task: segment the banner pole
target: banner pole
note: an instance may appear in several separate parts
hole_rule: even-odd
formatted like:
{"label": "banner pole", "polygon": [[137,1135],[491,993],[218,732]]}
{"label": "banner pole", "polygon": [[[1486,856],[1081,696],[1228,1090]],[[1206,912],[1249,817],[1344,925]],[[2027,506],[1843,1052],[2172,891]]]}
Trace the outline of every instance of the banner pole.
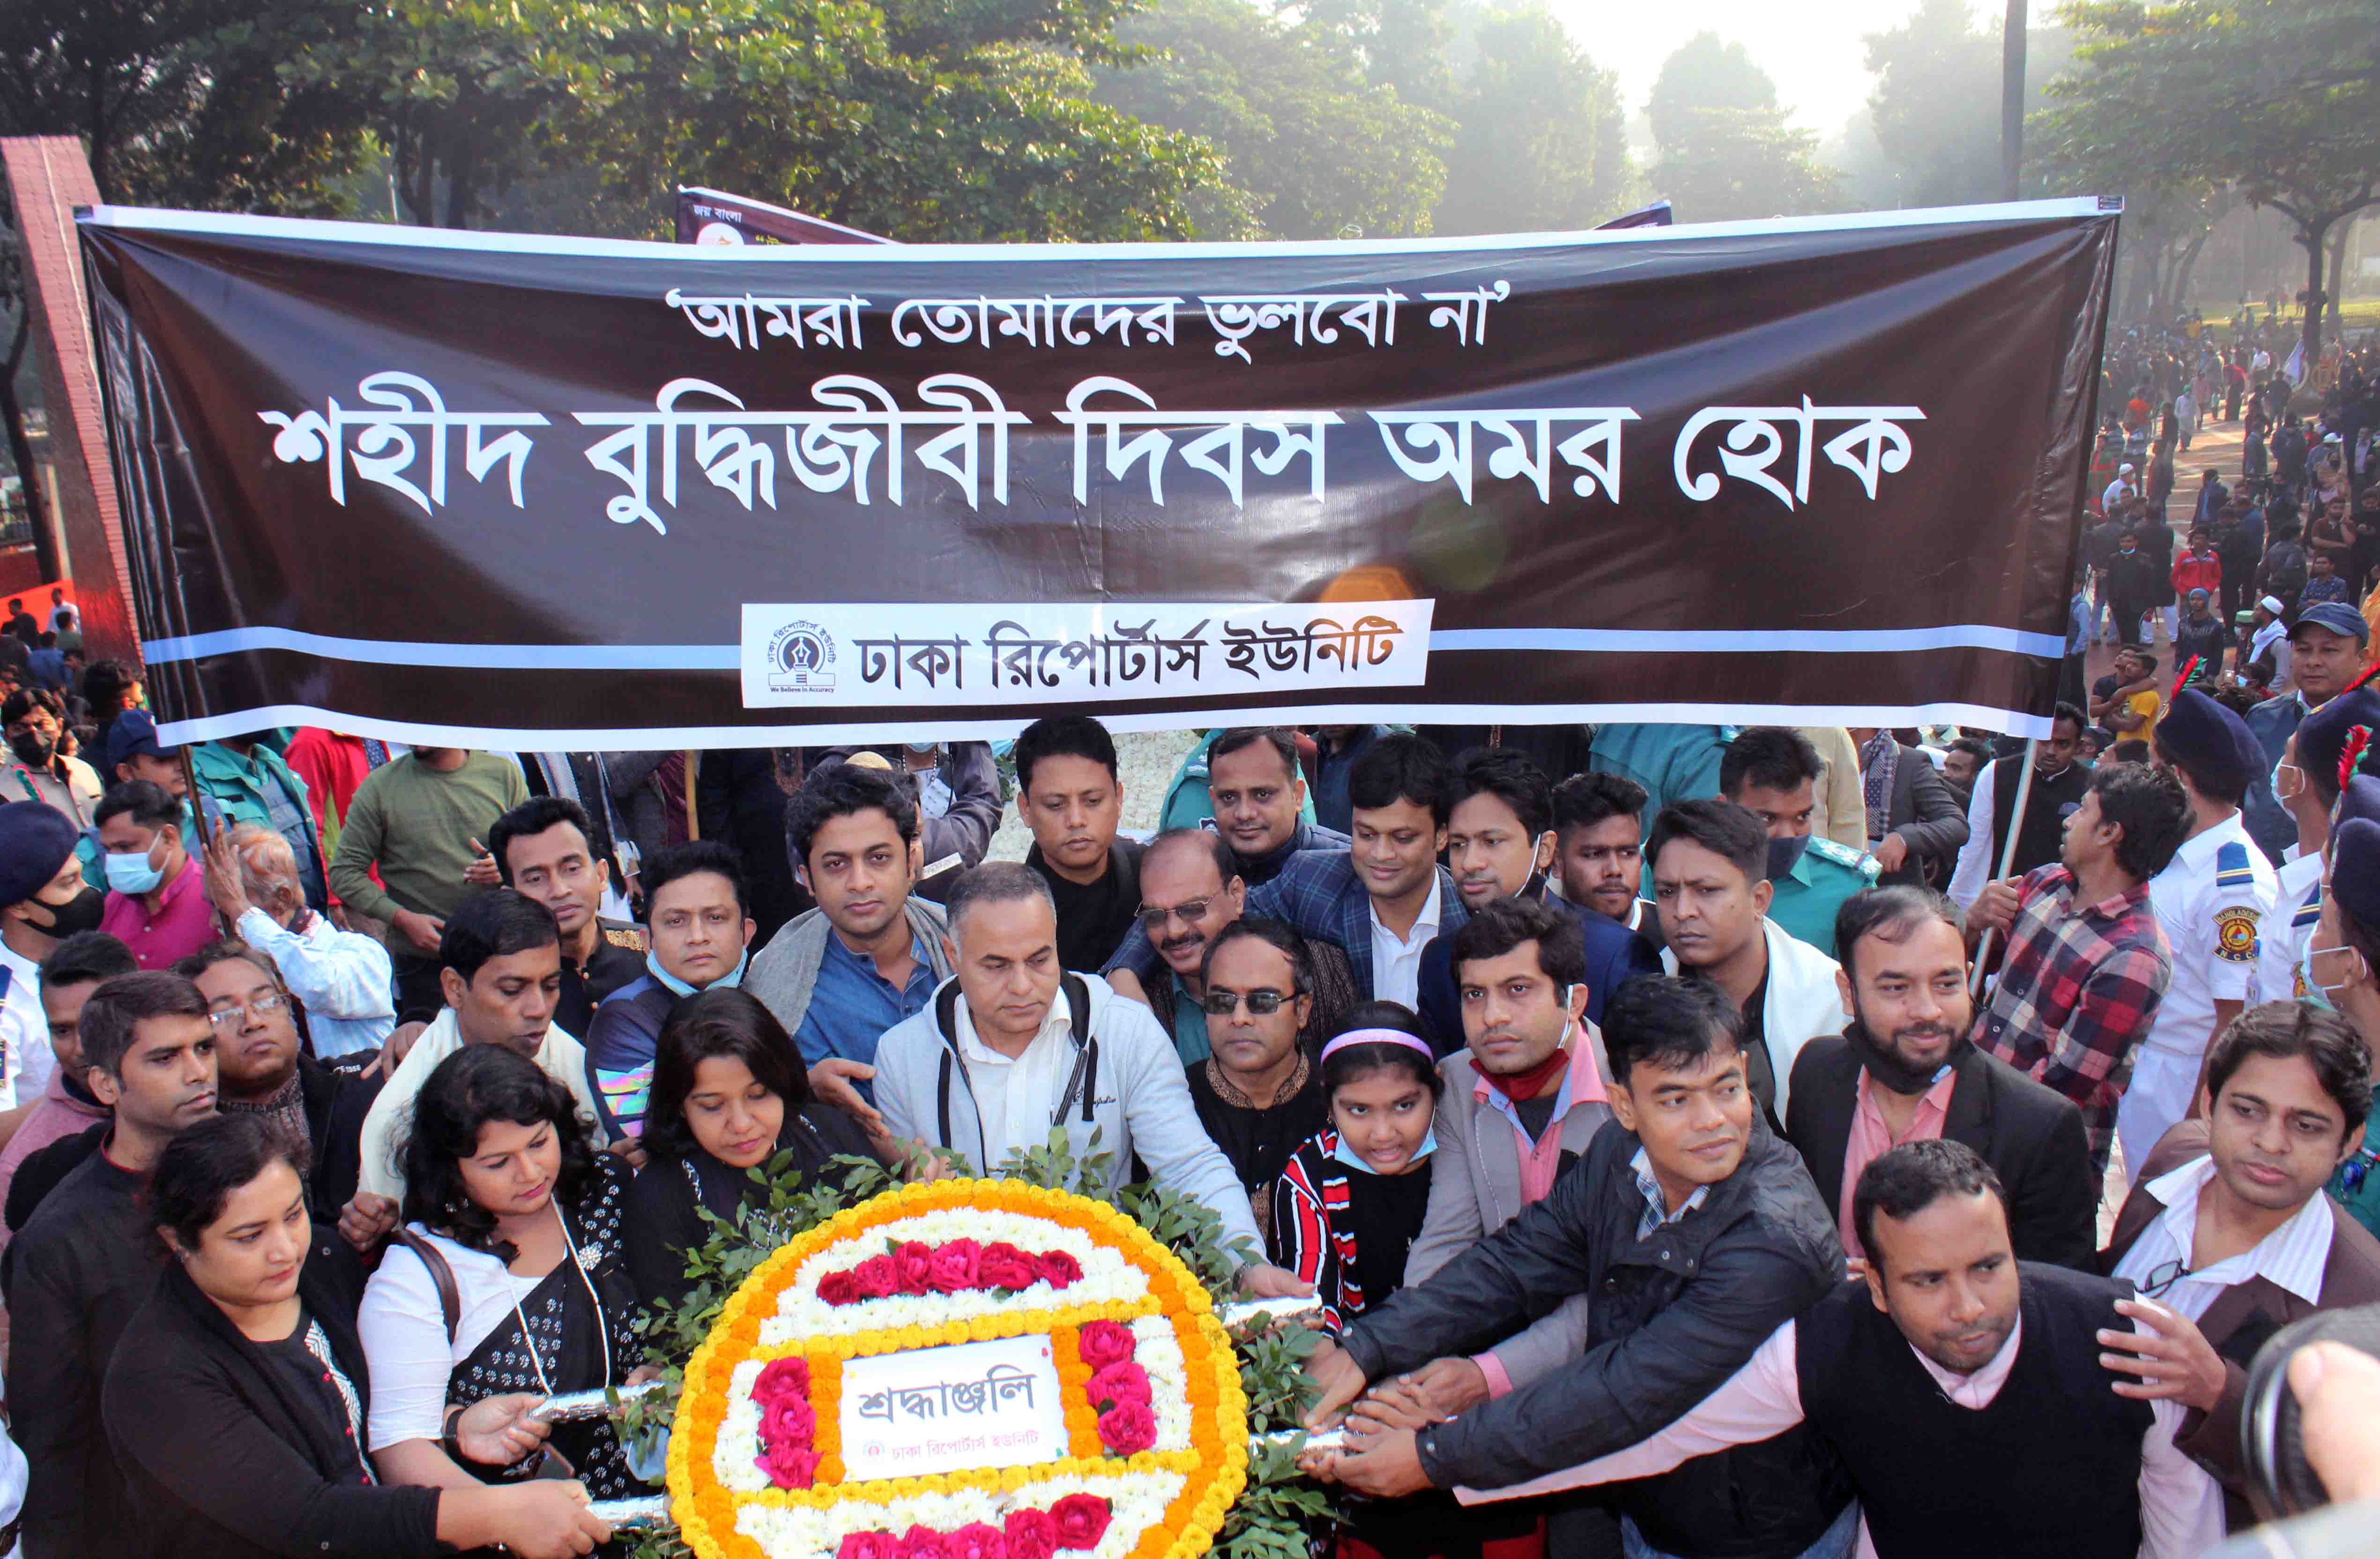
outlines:
{"label": "banner pole", "polygon": [[[2037,762],[2038,742],[2028,738],[2010,818],[2009,838],[2002,841],[1997,872],[1992,880],[1997,881],[2006,878],[2012,871],[2018,839],[2021,835]],[[1995,933],[1987,929],[1978,943],[1970,972],[1969,986],[1971,995],[1980,994]]]}
{"label": "banner pole", "polygon": [[[186,743],[177,749],[180,767],[199,838],[200,860],[203,874],[212,844],[212,838],[204,804],[205,798],[197,780],[190,743]],[[220,910],[212,911],[212,917],[225,939],[237,939],[236,930]]]}

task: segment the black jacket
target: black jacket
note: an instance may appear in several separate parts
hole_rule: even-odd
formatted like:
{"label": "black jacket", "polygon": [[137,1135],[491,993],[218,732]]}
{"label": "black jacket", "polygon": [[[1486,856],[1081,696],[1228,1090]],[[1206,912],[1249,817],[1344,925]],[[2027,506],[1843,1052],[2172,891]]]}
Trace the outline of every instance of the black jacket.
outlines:
{"label": "black jacket", "polygon": [[[2095,1271],[2097,1186],[2092,1175],[2085,1131],[2079,1109],[2071,1101],[1972,1045],[1955,1062],[1957,1080],[1944,1123],[1943,1139],[1969,1145],[1994,1169],[2005,1189],[2013,1248],[2019,1260],[2048,1263],[2082,1271]],[[1838,1208],[1861,1062],[1841,1035],[1823,1035],[1804,1043],[1794,1060],[1785,1134],[1806,1166],[1826,1206]]]}
{"label": "black jacket", "polygon": [[1887,832],[1898,831],[1909,849],[1900,869],[1879,876],[1879,884],[1947,885],[1970,832],[1964,804],[1922,750],[1901,743],[1895,769],[1893,793],[1889,796]]}
{"label": "black jacket", "polygon": [[[1543,891],[1541,886],[1533,896],[1578,923],[1584,942],[1588,998],[1585,1015],[1588,1021],[1600,1024],[1606,1004],[1620,984],[1638,973],[1661,973],[1662,966],[1658,951],[1641,937],[1607,916]],[[1466,1047],[1466,1041],[1451,962],[1452,934],[1442,933],[1425,947],[1417,976],[1417,1010],[1440,1058]]]}
{"label": "black jacket", "polygon": [[[1641,1145],[1633,1134],[1609,1124],[1548,1195],[1417,1286],[1405,1287],[1354,1324],[1344,1345],[1370,1378],[1484,1349],[1582,1292],[1591,1296],[1587,1350],[1578,1361],[1423,1432],[1420,1462],[1435,1486],[1505,1487],[1628,1447],[1672,1423],[1729,1379],[1775,1330],[1832,1290],[1846,1270],[1834,1223],[1793,1151],[1756,1119],[1742,1164],[1697,1207],[1640,1240],[1635,1231],[1646,1205],[1630,1164]],[[1800,1553],[1838,1516],[1849,1492],[1840,1468],[1804,1428],[1692,1461],[1664,1476],[1618,1487],[1614,1496],[1657,1550],[1709,1558]]]}
{"label": "black jacket", "polygon": [[[435,1536],[438,1493],[431,1488],[362,1484],[353,1443],[334,1435],[330,1425],[178,1267],[173,1267],[128,1323],[103,1389],[103,1416],[130,1493],[140,1541],[112,1553],[157,1559],[252,1559],[325,1553],[362,1559],[426,1559],[441,1551]],[[350,1312],[318,1285],[311,1261],[299,1279],[308,1314],[322,1326],[333,1355],[368,1410],[369,1378]]]}

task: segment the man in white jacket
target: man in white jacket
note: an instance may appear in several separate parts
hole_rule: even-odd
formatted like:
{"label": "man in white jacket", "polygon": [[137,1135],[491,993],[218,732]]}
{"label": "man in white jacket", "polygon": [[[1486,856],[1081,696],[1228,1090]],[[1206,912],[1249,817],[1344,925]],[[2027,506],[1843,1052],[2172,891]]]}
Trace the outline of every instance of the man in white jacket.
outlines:
{"label": "man in white jacket", "polygon": [[1818,949],[1786,934],[1766,916],[1773,888],[1767,878],[1768,841],[1766,827],[1755,814],[1730,801],[1706,799],[1677,803],[1658,814],[1648,844],[1657,907],[1666,944],[1661,958],[1668,973],[1694,974],[1718,986],[1742,1014],[1748,1081],[1776,1130],[1785,1117],[1793,1060],[1803,1044],[1816,1034],[1840,1032],[1839,964]]}
{"label": "man in white jacket", "polygon": [[[990,863],[960,876],[947,900],[949,953],[956,974],[940,986],[929,1007],[886,1032],[876,1049],[875,1101],[891,1136],[962,1154],[981,1173],[996,1173],[1021,1154],[1044,1147],[1060,1129],[1078,1161],[1096,1152],[1110,1154],[1105,1190],[1120,1188],[1136,1154],[1157,1183],[1202,1202],[1220,1218],[1225,1244],[1243,1238],[1261,1249],[1248,1198],[1229,1161],[1201,1129],[1172,1041],[1145,1006],[1117,997],[1099,977],[1063,972],[1058,957],[1055,903],[1040,874],[1013,863]],[[1250,1257],[1239,1275],[1243,1287],[1259,1298],[1309,1293],[1292,1275]]]}

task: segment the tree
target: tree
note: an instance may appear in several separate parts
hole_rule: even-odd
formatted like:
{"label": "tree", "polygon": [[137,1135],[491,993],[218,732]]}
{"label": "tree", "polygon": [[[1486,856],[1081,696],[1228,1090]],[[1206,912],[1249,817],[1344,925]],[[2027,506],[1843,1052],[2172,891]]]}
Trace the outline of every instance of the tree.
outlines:
{"label": "tree", "polygon": [[276,76],[282,30],[336,27],[351,11],[346,0],[12,0],[0,10],[0,135],[79,135],[103,197],[109,201],[319,215],[337,211],[324,187],[355,166],[365,151],[360,112],[334,93],[288,90]]}
{"label": "tree", "polygon": [[1625,117],[1614,76],[1597,66],[1549,12],[1533,6],[1489,11],[1480,18],[1474,39],[1477,53],[1460,94],[1454,140],[1447,157],[1447,187],[1435,213],[1434,229],[1444,235],[1585,227],[1624,209],[1632,193],[1633,171],[1625,137]]}
{"label": "tree", "polygon": [[2100,104],[2100,124],[2118,120],[2127,151],[2150,166],[2233,186],[2252,205],[2271,207],[2290,220],[2308,265],[2301,341],[2310,365],[2321,350],[2328,239],[2334,227],[2380,201],[2380,0],[2177,0],[2152,7],[2132,0],[2073,0],[2066,15],[2082,37],[2075,66],[2055,89],[2062,105]]}
{"label": "tree", "polygon": [[1457,18],[1450,15],[1446,0],[1317,0],[1304,8],[1307,25],[1342,39],[1358,53],[1369,81],[1393,89],[1401,102],[1446,114],[1455,112],[1460,93],[1455,46]]}
{"label": "tree", "polygon": [[1151,62],[1099,71],[1099,100],[1148,124],[1200,137],[1222,154],[1227,180],[1199,190],[1191,200],[1196,232],[1203,237],[1329,238],[1352,230],[1372,236],[1424,235],[1445,182],[1444,156],[1454,127],[1444,116],[1404,102],[1396,87],[1369,79],[1366,54],[1343,24],[1325,24],[1310,13],[1297,19],[1237,0],[1160,0],[1154,8],[1126,22],[1118,34],[1127,44],[1156,51]]}
{"label": "tree", "polygon": [[1830,211],[1841,200],[1838,176],[1815,159],[1815,134],[1791,127],[1778,104],[1773,83],[1739,42],[1722,43],[1713,33],[1697,34],[1669,57],[1656,81],[1647,108],[1659,154],[1653,181],[1687,222],[1734,220]]}
{"label": "tree", "polygon": [[2012,202],[2019,198],[2022,162],[2023,120],[2026,110],[2026,73],[2028,0],[2006,0],[2002,42],[2001,148],[2002,168],[2001,199]]}
{"label": "tree", "polygon": [[1916,206],[1953,205],[1991,199],[2002,184],[2001,115],[2005,86],[2001,42],[1975,28],[1962,0],[1922,0],[1914,12],[1901,27],[1866,35],[1866,62],[1877,83],[1868,103],[1878,140],[1888,156],[1904,170],[1908,202]]}

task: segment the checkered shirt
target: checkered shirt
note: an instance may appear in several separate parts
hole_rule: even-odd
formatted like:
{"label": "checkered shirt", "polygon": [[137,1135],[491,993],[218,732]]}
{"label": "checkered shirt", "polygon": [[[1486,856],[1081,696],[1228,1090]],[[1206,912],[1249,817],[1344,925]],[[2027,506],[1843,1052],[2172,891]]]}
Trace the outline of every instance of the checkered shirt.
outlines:
{"label": "checkered shirt", "polygon": [[2075,1102],[2083,1115],[2095,1171],[2104,1172],[2115,1130],[2117,1107],[2131,1072],[2135,1048],[2146,1034],[2172,977],[2172,954],[2150,903],[2146,885],[2095,904],[2076,905],[2074,878],[2065,866],[2053,864],[2037,868],[2022,879],[2008,954],[1988,1005],[1979,1013],[1973,1037],[1978,1046]]}

